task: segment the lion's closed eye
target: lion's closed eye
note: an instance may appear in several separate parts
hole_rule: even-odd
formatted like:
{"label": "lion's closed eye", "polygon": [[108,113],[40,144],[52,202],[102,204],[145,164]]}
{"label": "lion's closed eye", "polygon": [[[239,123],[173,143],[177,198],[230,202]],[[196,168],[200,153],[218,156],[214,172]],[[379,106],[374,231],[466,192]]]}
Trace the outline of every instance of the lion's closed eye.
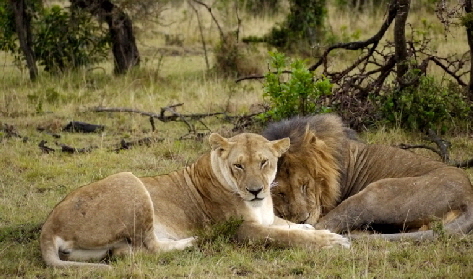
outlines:
{"label": "lion's closed eye", "polygon": [[240,164],[236,163],[238,164],[233,164],[234,168],[235,168],[239,170],[244,170],[244,168],[242,164]]}
{"label": "lion's closed eye", "polygon": [[301,185],[301,193],[305,195],[307,194],[307,183],[305,183]]}

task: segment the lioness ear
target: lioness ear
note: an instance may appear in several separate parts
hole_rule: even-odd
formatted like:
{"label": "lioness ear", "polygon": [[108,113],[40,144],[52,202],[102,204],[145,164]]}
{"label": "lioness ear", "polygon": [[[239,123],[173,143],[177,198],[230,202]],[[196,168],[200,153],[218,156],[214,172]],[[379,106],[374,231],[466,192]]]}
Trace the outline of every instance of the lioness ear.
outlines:
{"label": "lioness ear", "polygon": [[226,149],[228,147],[229,143],[227,140],[227,139],[216,133],[212,133],[209,137],[209,142],[211,146],[212,150],[222,149]]}
{"label": "lioness ear", "polygon": [[285,152],[289,149],[290,145],[290,139],[288,138],[283,138],[283,139],[271,141],[272,146],[276,152],[278,157],[279,157]]}

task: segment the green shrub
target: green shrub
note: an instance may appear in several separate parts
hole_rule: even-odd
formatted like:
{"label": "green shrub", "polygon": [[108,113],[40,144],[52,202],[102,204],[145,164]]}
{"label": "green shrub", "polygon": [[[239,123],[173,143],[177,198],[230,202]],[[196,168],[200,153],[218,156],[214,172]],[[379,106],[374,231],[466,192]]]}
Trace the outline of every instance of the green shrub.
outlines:
{"label": "green shrub", "polygon": [[40,65],[44,66],[46,71],[53,72],[61,72],[67,69],[75,68],[99,62],[106,58],[108,53],[108,45],[109,39],[104,30],[93,21],[90,15],[83,12],[77,12],[72,15],[66,10],[58,6],[53,6],[50,8],[46,8],[33,24],[35,40],[34,41],[34,49],[35,55]]}
{"label": "green shrub", "polygon": [[383,118],[389,123],[397,125],[412,130],[418,130],[425,131],[429,129],[444,131],[448,128],[448,124],[452,122],[455,118],[467,118],[470,110],[462,91],[459,87],[449,81],[447,85],[444,85],[430,76],[421,76],[417,85],[409,87],[402,91],[394,90],[383,96],[379,96],[379,102]]}
{"label": "green shrub", "polygon": [[8,51],[12,53],[16,51],[15,36],[15,26],[14,15],[10,5],[8,1],[0,1],[0,50],[4,51]]}
{"label": "green shrub", "polygon": [[[262,115],[263,120],[278,120],[297,115],[302,116],[317,113],[328,112],[330,109],[322,104],[322,97],[327,96],[332,94],[332,85],[328,79],[324,77],[315,80],[314,73],[309,71],[305,62],[301,60],[297,59],[291,62],[287,59],[285,55],[277,52],[271,54],[271,71],[265,75],[264,88],[264,97],[269,98],[271,109]],[[284,75],[289,75],[286,81]],[[290,71],[285,71],[287,67]]]}

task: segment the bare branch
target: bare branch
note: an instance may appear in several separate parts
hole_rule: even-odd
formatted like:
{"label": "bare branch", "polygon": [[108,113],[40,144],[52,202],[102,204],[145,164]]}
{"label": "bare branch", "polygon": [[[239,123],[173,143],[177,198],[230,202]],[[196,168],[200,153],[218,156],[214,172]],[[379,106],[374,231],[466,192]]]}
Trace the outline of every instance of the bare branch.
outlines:
{"label": "bare branch", "polygon": [[384,36],[384,35],[396,16],[399,8],[396,0],[393,0],[389,5],[388,15],[386,19],[383,23],[379,31],[375,35],[368,39],[364,41],[351,42],[345,43],[338,43],[331,46],[327,49],[325,51],[322,55],[318,62],[317,62],[309,68],[310,71],[314,71],[321,65],[325,63],[328,55],[332,50],[341,48],[349,50],[355,50],[364,48],[372,44],[377,44]]}
{"label": "bare branch", "polygon": [[225,38],[223,30],[220,25],[215,16],[212,12],[211,7],[209,6],[205,3],[201,1],[197,0],[191,0],[194,2],[203,6],[207,9],[211,16],[213,20],[217,26],[218,29],[221,37],[223,39]]}

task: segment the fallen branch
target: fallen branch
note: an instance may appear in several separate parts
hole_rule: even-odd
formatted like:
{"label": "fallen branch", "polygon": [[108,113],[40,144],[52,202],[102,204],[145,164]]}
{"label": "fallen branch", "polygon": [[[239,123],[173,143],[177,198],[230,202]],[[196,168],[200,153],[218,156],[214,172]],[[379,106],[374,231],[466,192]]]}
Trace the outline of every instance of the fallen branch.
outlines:
{"label": "fallen branch", "polygon": [[[42,140],[38,145],[43,153],[47,154],[58,151],[71,154],[78,153],[87,153],[99,148],[97,146],[93,146],[86,148],[77,148],[66,145],[58,142],[54,143],[62,149],[56,149],[46,146],[47,141]],[[114,144],[111,148],[106,148],[110,151],[118,152],[121,150],[125,150],[130,149],[135,146],[150,145],[157,142],[165,140],[161,138],[148,137],[128,142],[123,139],[118,144]]]}
{"label": "fallen branch", "polygon": [[118,153],[121,150],[127,150],[135,146],[142,146],[144,145],[149,146],[153,143],[160,142],[164,140],[163,138],[146,137],[144,138],[133,141],[126,142],[123,138],[117,146],[111,150]]}
{"label": "fallen branch", "polygon": [[89,133],[100,132],[104,130],[106,126],[93,124],[77,121],[70,121],[63,129],[63,131],[74,132]]}
{"label": "fallen branch", "polygon": [[97,149],[98,148],[97,146],[93,146],[86,148],[76,148],[69,146],[68,145],[56,142],[56,146],[57,145],[61,147],[61,151],[63,152],[72,154],[73,153],[88,153],[92,151],[93,149]]}
{"label": "fallen branch", "polygon": [[404,149],[426,149],[430,150],[435,153],[441,157],[443,157],[442,156],[441,152],[434,147],[426,145],[411,145],[402,143],[398,145],[399,148]]}
{"label": "fallen branch", "polygon": [[[197,121],[203,125],[207,130],[211,130],[202,122],[202,118],[220,115],[227,115],[224,112],[208,113],[182,114],[176,111],[177,107],[183,106],[183,102],[178,104],[162,107],[159,114],[151,112],[145,112],[140,110],[129,108],[113,108],[97,107],[89,109],[95,112],[124,112],[137,113],[146,116],[150,116],[150,123],[153,131],[155,130],[155,126],[154,119],[158,119],[162,122],[179,121],[185,123],[188,128],[189,134],[198,134],[197,130],[194,125],[189,121]],[[166,113],[170,113],[172,115],[166,115]]]}
{"label": "fallen branch", "polygon": [[446,164],[460,168],[469,168],[473,167],[473,159],[468,159],[464,161],[460,162],[450,159],[449,150],[448,150],[451,146],[450,142],[439,137],[433,130],[429,129],[428,134],[428,138],[425,138],[436,144],[437,148],[427,145],[416,145],[400,144],[398,147],[402,149],[415,149],[419,148],[426,149],[430,150],[440,156],[441,160]]}
{"label": "fallen branch", "polygon": [[0,132],[4,132],[7,138],[23,138],[20,134],[19,135],[16,129],[13,125],[11,125],[4,123],[0,128]]}
{"label": "fallen branch", "polygon": [[38,145],[42,152],[48,154],[56,151],[55,149],[48,147],[45,145],[47,142],[48,141],[42,140]]}

